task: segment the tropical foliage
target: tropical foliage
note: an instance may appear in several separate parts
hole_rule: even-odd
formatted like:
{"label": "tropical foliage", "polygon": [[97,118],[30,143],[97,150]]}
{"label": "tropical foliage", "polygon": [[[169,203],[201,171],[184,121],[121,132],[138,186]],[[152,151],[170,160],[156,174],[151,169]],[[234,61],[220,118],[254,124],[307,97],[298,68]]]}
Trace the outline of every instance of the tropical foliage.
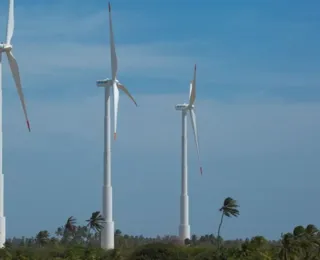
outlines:
{"label": "tropical foliage", "polygon": [[177,237],[169,236],[152,238],[148,238],[141,236],[131,236],[123,233],[119,230],[115,230],[115,245],[116,249],[108,251],[100,250],[100,233],[103,227],[103,219],[99,211],[93,212],[91,216],[84,225],[78,225],[76,219],[72,216],[67,219],[64,225],[58,228],[55,233],[51,235],[48,231],[43,230],[31,238],[16,238],[8,239],[3,249],[0,249],[0,259],[9,260],[60,260],[64,259],[75,260],[101,260],[105,259],[126,260],[208,260],[286,260],[320,260],[320,233],[316,226],[311,224],[306,226],[297,226],[290,233],[282,234],[278,241],[268,241],[262,236],[257,236],[243,240],[239,239],[230,241],[224,241],[220,235],[220,231],[224,217],[236,217],[240,215],[239,206],[236,200],[229,197],[224,200],[221,210],[221,220],[216,237],[213,233],[201,236],[192,235],[191,239],[181,242]]}

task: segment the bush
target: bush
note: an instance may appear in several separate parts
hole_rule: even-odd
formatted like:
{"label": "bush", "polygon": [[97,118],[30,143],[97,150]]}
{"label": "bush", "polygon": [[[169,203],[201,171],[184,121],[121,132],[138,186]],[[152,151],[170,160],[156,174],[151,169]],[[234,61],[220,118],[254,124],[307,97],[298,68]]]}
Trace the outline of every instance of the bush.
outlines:
{"label": "bush", "polygon": [[170,244],[158,243],[151,243],[153,244],[148,244],[140,247],[135,250],[131,255],[128,260],[171,260],[186,259],[187,255],[184,251],[182,247]]}
{"label": "bush", "polygon": [[202,248],[198,248],[198,250],[193,253],[198,253],[196,254],[191,254],[195,257],[192,259],[197,260],[215,260],[219,259],[216,255],[216,251],[214,249]]}

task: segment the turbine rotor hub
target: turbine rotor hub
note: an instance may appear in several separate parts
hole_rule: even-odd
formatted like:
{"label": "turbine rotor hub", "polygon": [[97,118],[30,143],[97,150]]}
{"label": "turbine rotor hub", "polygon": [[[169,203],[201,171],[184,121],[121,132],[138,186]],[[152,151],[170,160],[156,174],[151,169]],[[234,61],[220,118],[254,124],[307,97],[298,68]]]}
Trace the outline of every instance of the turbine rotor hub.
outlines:
{"label": "turbine rotor hub", "polygon": [[182,111],[192,108],[194,108],[194,105],[191,106],[191,107],[187,104],[186,103],[182,104],[179,104],[175,106],[175,109],[179,111]]}
{"label": "turbine rotor hub", "polygon": [[[111,87],[113,86],[113,82],[112,79],[107,78],[102,80],[97,80],[96,83],[97,86],[100,87]],[[118,84],[119,82],[116,78],[115,82]]]}
{"label": "turbine rotor hub", "polygon": [[12,45],[10,44],[6,44],[2,42],[0,44],[0,52],[2,52],[11,51],[12,47]]}

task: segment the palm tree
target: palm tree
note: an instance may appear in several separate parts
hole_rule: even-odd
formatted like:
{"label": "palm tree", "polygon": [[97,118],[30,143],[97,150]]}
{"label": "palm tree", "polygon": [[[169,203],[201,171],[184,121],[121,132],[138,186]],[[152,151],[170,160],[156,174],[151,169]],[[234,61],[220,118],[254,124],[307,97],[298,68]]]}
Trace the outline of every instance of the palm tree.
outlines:
{"label": "palm tree", "polygon": [[293,231],[294,238],[297,239],[298,239],[304,236],[305,232],[305,228],[304,227],[300,225],[301,226],[296,226]]}
{"label": "palm tree", "polygon": [[104,219],[100,213],[100,211],[95,211],[97,212],[93,212],[90,218],[91,219],[86,220],[87,223],[88,221],[87,227],[89,227],[89,230],[93,230],[98,233],[102,230],[103,226]]}
{"label": "palm tree", "polygon": [[63,236],[61,240],[62,243],[70,242],[71,235],[72,236],[74,236],[76,231],[76,219],[72,216],[70,216],[67,220],[64,226],[63,231]]}
{"label": "palm tree", "polygon": [[314,237],[312,238],[316,237],[319,232],[319,231],[315,225],[311,224],[310,224],[305,228],[305,232],[308,237]]}
{"label": "palm tree", "polygon": [[40,247],[44,246],[44,245],[48,244],[49,240],[49,236],[50,236],[48,231],[46,230],[42,231],[41,231],[37,234],[36,239],[37,242]]}
{"label": "palm tree", "polygon": [[[285,233],[287,234],[282,235],[281,244],[281,249],[279,253],[279,258],[282,260],[290,260],[295,259],[299,256],[300,252],[300,250],[298,246],[297,247],[296,239],[294,235],[290,233]],[[296,234],[297,232],[299,230],[296,230]]]}
{"label": "palm tree", "polygon": [[314,253],[319,248],[320,244],[320,242],[318,238],[317,239],[317,235],[319,231],[315,225],[309,224],[304,230],[304,236],[301,242],[301,246],[303,251],[304,251],[304,259],[311,259],[311,257]]}
{"label": "palm tree", "polygon": [[76,227],[76,219],[72,216],[70,216],[67,220],[66,224],[64,226],[65,231],[68,231],[73,233],[74,231],[75,233]]}
{"label": "palm tree", "polygon": [[120,229],[116,229],[115,232],[115,236],[121,236],[122,234],[121,230]]}
{"label": "palm tree", "polygon": [[217,240],[218,238],[218,253],[220,249],[220,242],[221,238],[220,237],[220,232],[223,221],[224,216],[229,217],[233,217],[231,216],[238,217],[240,214],[239,209],[238,211],[239,206],[237,203],[237,201],[230,197],[227,197],[224,201],[223,206],[218,210],[222,213],[220,223],[218,229]]}

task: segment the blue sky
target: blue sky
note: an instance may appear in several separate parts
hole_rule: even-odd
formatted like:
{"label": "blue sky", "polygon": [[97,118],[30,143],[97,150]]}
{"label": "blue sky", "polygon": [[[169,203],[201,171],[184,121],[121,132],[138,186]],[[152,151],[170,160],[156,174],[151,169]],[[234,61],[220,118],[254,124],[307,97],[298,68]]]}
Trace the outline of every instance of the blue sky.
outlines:
{"label": "blue sky", "polygon": [[[180,114],[174,110],[174,105],[187,101],[194,63],[198,64],[198,97],[196,102],[200,145],[204,171],[203,177],[199,175],[193,138],[189,134],[189,167],[190,217],[192,233],[201,234],[216,232],[219,221],[218,209],[225,197],[231,196],[239,201],[241,214],[239,219],[227,219],[221,234],[227,238],[245,238],[258,234],[274,239],[297,225],[319,224],[320,210],[309,201],[319,196],[320,112],[320,49],[320,4],[317,0],[305,2],[293,0],[247,1],[144,1],[118,0],[112,2],[114,29],[119,65],[119,78],[136,98],[139,107],[135,108],[128,98],[121,94],[118,122],[118,139],[113,145],[113,159],[114,215],[116,227],[126,233],[152,236],[178,233],[180,180]],[[23,113],[5,60],[3,85],[4,105],[4,143],[5,213],[7,217],[8,236],[31,236],[43,228],[52,232],[72,214],[82,223],[92,212],[101,208],[101,197],[103,137],[103,91],[95,86],[95,81],[110,76],[107,1],[64,1],[16,0],[16,27],[13,38],[14,54],[18,60],[32,129],[29,134],[24,124]],[[5,33],[7,11],[7,2],[3,0],[0,4],[0,25]]]}

